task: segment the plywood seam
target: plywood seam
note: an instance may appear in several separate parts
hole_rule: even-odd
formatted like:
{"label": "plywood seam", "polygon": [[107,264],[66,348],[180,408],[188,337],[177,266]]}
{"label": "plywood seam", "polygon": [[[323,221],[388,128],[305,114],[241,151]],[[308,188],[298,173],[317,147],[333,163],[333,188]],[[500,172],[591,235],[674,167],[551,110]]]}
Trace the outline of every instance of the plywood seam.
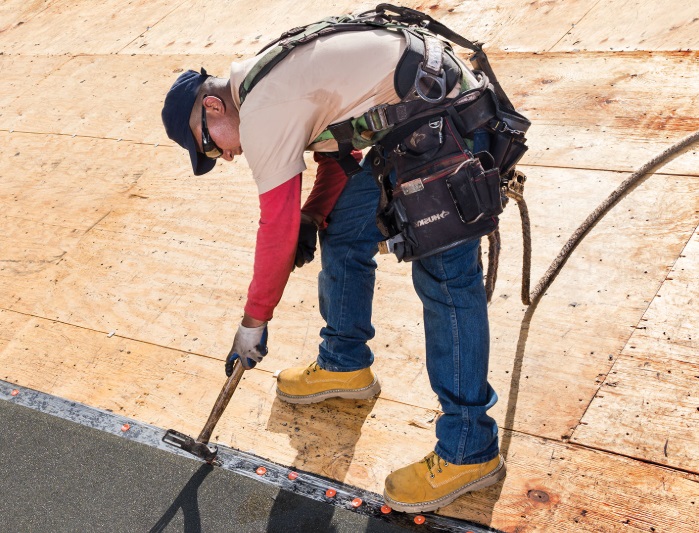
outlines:
{"label": "plywood seam", "polygon": [[[538,439],[558,445],[566,447],[590,450],[599,452],[614,456],[622,457],[667,470],[676,471],[687,474],[691,476],[690,480],[699,483],[699,471],[695,471],[672,466],[638,457],[601,448],[576,442],[570,442],[567,440],[561,440],[550,437],[538,435],[524,431],[511,429],[501,426],[500,428],[503,432],[507,432],[516,435],[523,435],[534,439]],[[506,453],[502,455],[507,459]]]}
{"label": "plywood seam", "polygon": [[[83,139],[123,142],[135,145],[146,146],[158,148],[179,148],[173,143],[164,142],[150,143],[128,138],[121,138],[74,134],[56,132],[40,131],[32,131],[22,130],[14,128],[8,129],[0,127],[0,132],[9,133],[16,133],[30,135],[58,136]],[[581,171],[598,172],[631,173],[633,169],[617,169],[590,167],[550,165],[527,162],[519,165],[520,168],[524,169],[529,167],[534,168],[540,168]],[[691,177],[699,177],[699,171],[695,174],[684,171],[679,171],[675,172],[652,172],[653,175],[672,177],[684,176]]]}
{"label": "plywood seam", "polygon": [[[178,4],[170,11],[152,25],[147,27],[145,31],[138,35],[115,53],[118,55],[122,53],[124,49],[125,49],[142,37],[149,31],[156,26],[166,18],[170,16],[174,12],[187,2],[187,0],[183,0]],[[132,53],[127,55],[133,55]]]}
{"label": "plywood seam", "polygon": [[598,1],[589,8],[580,18],[577,22],[573,23],[570,29],[563,34],[546,52],[551,52],[571,31],[576,25],[580,24],[585,17],[594,9],[595,9],[601,0],[596,0]]}
{"label": "plywood seam", "polygon": [[[694,471],[657,462],[639,457],[617,452],[594,446],[569,442],[570,447],[578,448],[600,452],[618,457],[622,457],[645,464],[662,469],[681,473],[689,475],[686,479],[699,484],[699,471]],[[551,440],[556,441],[552,439],[546,439]]]}
{"label": "plywood seam", "polygon": [[[601,448],[576,442],[571,442],[550,437],[537,435],[529,432],[507,428],[501,425],[500,429],[504,432],[507,432],[516,435],[523,435],[534,439],[538,439],[558,445],[566,447],[597,451],[603,453],[614,456],[622,457],[660,468],[668,470],[681,472],[689,475],[696,479],[689,479],[699,484],[699,471],[695,471],[672,466],[638,457]],[[505,460],[507,457],[504,452]],[[385,400],[389,402],[394,400]]]}
{"label": "plywood seam", "polygon": [[[623,170],[619,169],[590,167],[568,166],[551,165],[532,163],[519,163],[516,168],[523,169],[528,167],[535,168],[542,168],[551,169],[570,170],[596,172],[610,172],[620,174],[630,174],[635,170],[627,169]],[[690,173],[679,170],[676,172],[652,172],[648,174],[669,177],[680,177],[684,176],[691,177],[699,177],[699,171],[695,173]]]}
{"label": "plywood seam", "polygon": [[599,387],[588,403],[584,411],[581,415],[578,423],[571,433],[570,440],[575,436],[577,430],[592,404],[607,381],[610,374],[616,367],[619,358],[626,349],[634,333],[638,328],[646,315],[652,303],[656,298],[661,289],[680,258],[699,228],[699,223],[689,234],[689,236],[674,262],[667,268],[665,277],[659,284],[653,297],[649,298],[646,308],[641,315],[637,323],[630,332],[628,337],[624,342],[608,371],[600,382]]}
{"label": "plywood seam", "polygon": [[[177,352],[185,355],[196,356],[223,362],[223,359],[209,355],[184,350],[148,341],[114,333],[100,330],[72,323],[57,319],[54,319],[31,313],[21,311],[0,306],[0,311],[6,311],[29,317],[77,328],[99,334],[110,335],[113,337],[122,339]],[[257,369],[256,370],[271,374],[271,371]]]}
{"label": "plywood seam", "polygon": [[[573,57],[577,59],[585,58],[586,56],[597,57],[607,56],[612,57],[634,56],[645,57],[675,57],[684,58],[688,57],[687,51],[674,49],[672,50],[620,50],[616,51],[604,50],[580,50],[575,52],[566,50],[556,51],[507,51],[495,50],[487,53],[490,59],[505,58],[509,56],[524,56],[526,55],[534,57]],[[693,57],[699,55],[699,50],[690,50],[689,55]],[[162,54],[176,56],[185,54]],[[105,55],[103,54],[94,54],[97,55]]]}
{"label": "plywood seam", "polygon": [[59,136],[82,139],[101,140],[108,141],[123,142],[135,145],[147,146],[154,147],[175,148],[175,144],[163,143],[151,143],[139,141],[131,139],[84,135],[54,132],[30,131],[20,130],[13,128],[10,129],[0,128],[0,132],[11,133],[9,134],[16,133],[32,135]]}

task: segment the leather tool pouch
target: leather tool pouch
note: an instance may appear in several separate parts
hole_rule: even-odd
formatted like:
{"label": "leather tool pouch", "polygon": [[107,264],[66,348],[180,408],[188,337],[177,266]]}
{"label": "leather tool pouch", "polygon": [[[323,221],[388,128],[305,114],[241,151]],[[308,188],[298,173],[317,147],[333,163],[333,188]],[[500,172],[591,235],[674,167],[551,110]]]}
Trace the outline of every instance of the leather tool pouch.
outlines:
{"label": "leather tool pouch", "polygon": [[[449,117],[436,117],[410,134],[392,152],[390,160],[396,171],[396,185],[391,190],[390,200],[384,209],[379,210],[377,220],[379,227],[389,239],[383,246],[395,254],[399,260],[410,261],[439,253],[492,232],[498,225],[497,215],[502,212],[502,203],[499,170],[492,166],[492,158],[486,152],[475,158],[467,151],[462,139],[453,133],[455,129]],[[487,169],[482,164],[481,157]]]}

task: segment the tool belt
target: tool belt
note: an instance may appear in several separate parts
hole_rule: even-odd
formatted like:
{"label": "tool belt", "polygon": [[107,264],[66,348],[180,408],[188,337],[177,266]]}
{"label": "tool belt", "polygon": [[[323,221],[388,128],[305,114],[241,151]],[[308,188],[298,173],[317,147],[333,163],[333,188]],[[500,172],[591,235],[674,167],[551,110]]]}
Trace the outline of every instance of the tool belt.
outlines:
{"label": "tool belt", "polygon": [[[497,228],[498,218],[507,200],[504,191],[516,164],[526,151],[524,134],[530,123],[513,110],[503,110],[483,74],[480,87],[414,116],[411,120],[396,128],[369,152],[373,175],[382,193],[377,214],[377,225],[387,240],[380,244],[380,251],[394,253],[399,260],[411,261],[441,252],[488,234]],[[477,135],[484,136],[486,150],[472,155]]]}

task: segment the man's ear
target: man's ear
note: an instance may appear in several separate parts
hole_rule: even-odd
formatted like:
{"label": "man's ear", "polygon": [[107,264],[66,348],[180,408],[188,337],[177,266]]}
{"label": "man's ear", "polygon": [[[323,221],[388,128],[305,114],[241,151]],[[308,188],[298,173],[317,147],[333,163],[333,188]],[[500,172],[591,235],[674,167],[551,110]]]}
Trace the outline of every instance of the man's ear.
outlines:
{"label": "man's ear", "polygon": [[202,99],[202,103],[206,108],[208,114],[217,115],[221,115],[225,114],[225,106],[220,98],[212,95],[208,95]]}

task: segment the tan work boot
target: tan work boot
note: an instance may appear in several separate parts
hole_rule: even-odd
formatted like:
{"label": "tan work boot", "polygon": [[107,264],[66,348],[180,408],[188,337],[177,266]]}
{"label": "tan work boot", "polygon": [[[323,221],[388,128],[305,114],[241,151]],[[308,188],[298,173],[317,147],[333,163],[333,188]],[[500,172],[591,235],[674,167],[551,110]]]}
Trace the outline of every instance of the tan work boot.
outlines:
{"label": "tan work boot", "polygon": [[319,402],[329,398],[336,397],[351,399],[369,399],[380,393],[381,388],[379,380],[370,368],[347,372],[334,372],[321,369],[315,361],[307,367],[294,367],[283,370],[277,377],[277,396],[284,401],[296,404],[307,404]]}
{"label": "tan work boot", "polygon": [[450,503],[464,493],[481,489],[494,484],[504,478],[506,471],[504,459],[499,456],[485,463],[466,465],[455,465],[444,461],[434,451],[422,460],[402,468],[392,473],[386,478],[384,496],[387,505],[397,511],[413,513],[433,511]]}

